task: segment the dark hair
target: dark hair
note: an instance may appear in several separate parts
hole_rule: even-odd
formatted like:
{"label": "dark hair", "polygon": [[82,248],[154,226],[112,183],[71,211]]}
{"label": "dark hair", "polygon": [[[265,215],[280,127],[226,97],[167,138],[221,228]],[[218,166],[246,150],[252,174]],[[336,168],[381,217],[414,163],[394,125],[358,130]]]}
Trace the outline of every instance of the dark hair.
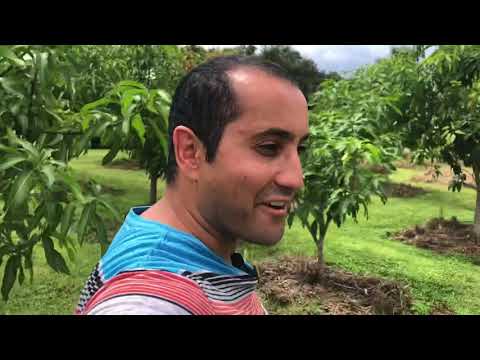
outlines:
{"label": "dark hair", "polygon": [[264,60],[256,56],[220,56],[212,59],[198,66],[189,72],[180,82],[175,92],[170,110],[168,131],[169,137],[169,151],[166,175],[167,185],[175,180],[177,165],[173,143],[173,132],[176,127],[181,125],[190,128],[200,140],[206,148],[206,160],[210,162],[214,160],[218,146],[226,125],[232,121],[240,115],[240,109],[229,79],[227,72],[240,67],[249,67],[257,69],[281,79],[285,80],[297,86],[294,82],[279,65]]}

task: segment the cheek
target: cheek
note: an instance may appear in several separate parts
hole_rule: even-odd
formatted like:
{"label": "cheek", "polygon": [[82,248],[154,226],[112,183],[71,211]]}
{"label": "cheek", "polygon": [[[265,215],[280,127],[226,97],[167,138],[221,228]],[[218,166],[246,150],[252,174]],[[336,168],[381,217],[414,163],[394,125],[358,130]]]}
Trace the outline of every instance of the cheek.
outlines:
{"label": "cheek", "polygon": [[215,179],[212,182],[212,189],[219,194],[223,194],[229,198],[241,204],[248,202],[249,205],[256,200],[257,195],[260,193],[272,183],[275,170],[272,163],[268,163],[261,161],[249,152],[238,153],[240,152],[233,152],[219,154],[218,163],[211,169]]}

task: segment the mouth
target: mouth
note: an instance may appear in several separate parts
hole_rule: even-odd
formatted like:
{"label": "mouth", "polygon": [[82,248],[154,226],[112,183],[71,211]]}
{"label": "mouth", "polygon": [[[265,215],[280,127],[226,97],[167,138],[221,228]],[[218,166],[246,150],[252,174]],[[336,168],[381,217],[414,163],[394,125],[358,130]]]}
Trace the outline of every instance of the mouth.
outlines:
{"label": "mouth", "polygon": [[266,211],[270,214],[274,216],[277,216],[284,217],[288,215],[291,205],[291,203],[286,201],[271,201],[273,202],[269,202],[260,204],[261,208]]}

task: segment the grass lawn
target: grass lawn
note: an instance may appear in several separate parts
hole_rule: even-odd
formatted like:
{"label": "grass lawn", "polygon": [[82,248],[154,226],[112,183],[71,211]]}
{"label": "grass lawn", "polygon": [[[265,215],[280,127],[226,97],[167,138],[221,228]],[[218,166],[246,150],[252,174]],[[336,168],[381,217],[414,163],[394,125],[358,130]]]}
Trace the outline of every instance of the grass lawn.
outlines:
{"label": "grass lawn", "polygon": [[[425,184],[420,185],[429,191],[425,194],[414,198],[391,198],[385,206],[379,201],[374,201],[369,208],[369,219],[361,218],[357,224],[350,220],[339,229],[332,225],[327,235],[325,250],[327,262],[356,273],[383,277],[402,281],[410,287],[414,300],[414,311],[419,314],[428,314],[434,306],[443,304],[458,314],[480,314],[480,266],[473,264],[461,256],[445,256],[390,240],[387,234],[416,224],[421,224],[441,214],[447,218],[455,216],[462,222],[472,222],[475,199],[473,190],[465,189],[458,193],[448,192],[445,185]],[[69,262],[71,276],[57,274],[46,265],[41,247],[36,249],[34,282],[30,285],[28,276],[23,286],[15,285],[8,302],[0,310],[7,314],[68,314],[72,313],[84,282],[100,255],[98,245],[88,244],[80,249],[75,260]],[[88,154],[72,163],[79,177],[85,179],[93,176],[100,183],[126,191],[111,197],[124,215],[131,206],[147,203],[149,184],[146,174],[142,171],[104,168],[99,164],[105,151],[91,150]],[[254,263],[270,258],[279,258],[285,255],[302,255],[315,256],[315,247],[306,230],[295,222],[291,229],[287,229],[283,240],[275,247],[244,246],[243,251],[248,260]],[[409,169],[400,169],[391,177],[394,182],[409,183],[409,178],[423,170]],[[295,308],[290,313],[302,313],[302,308]],[[316,306],[312,303],[308,305],[309,309]],[[163,189],[163,183],[159,188],[159,194]]]}

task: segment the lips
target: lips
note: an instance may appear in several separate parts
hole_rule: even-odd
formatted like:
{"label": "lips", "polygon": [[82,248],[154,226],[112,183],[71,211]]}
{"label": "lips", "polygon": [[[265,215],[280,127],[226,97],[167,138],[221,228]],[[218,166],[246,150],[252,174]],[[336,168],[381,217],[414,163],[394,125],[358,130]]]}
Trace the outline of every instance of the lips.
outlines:
{"label": "lips", "polygon": [[286,207],[277,209],[265,204],[261,204],[260,207],[263,210],[271,215],[278,217],[284,217],[288,215],[288,208]]}
{"label": "lips", "polygon": [[277,216],[284,216],[288,215],[289,212],[291,207],[291,200],[289,199],[274,199],[276,200],[271,200],[263,202],[260,205],[262,208],[272,215]]}

